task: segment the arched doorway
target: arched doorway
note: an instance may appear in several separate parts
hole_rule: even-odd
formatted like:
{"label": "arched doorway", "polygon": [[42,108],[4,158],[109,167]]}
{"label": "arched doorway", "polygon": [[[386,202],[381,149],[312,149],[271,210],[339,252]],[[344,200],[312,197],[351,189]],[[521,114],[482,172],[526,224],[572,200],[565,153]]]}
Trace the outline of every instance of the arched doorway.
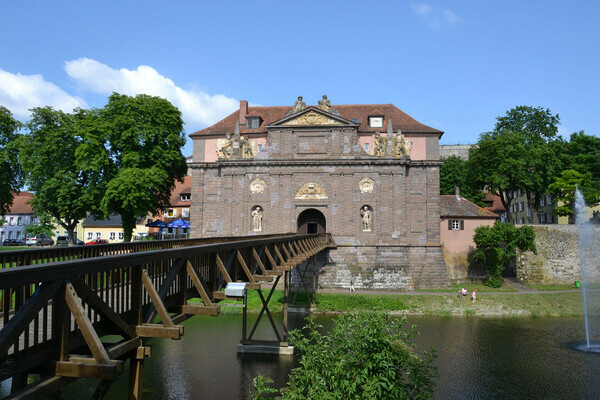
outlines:
{"label": "arched doorway", "polygon": [[300,213],[297,219],[298,234],[325,233],[326,231],[326,220],[324,215],[319,211],[315,209],[307,209]]}

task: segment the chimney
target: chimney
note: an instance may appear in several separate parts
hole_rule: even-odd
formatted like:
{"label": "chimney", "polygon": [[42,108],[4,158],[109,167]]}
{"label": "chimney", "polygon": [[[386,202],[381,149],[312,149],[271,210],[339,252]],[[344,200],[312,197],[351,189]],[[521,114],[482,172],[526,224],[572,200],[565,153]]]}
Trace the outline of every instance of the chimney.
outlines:
{"label": "chimney", "polygon": [[240,101],[239,118],[238,122],[239,120],[240,125],[245,125],[246,123],[246,116],[248,113],[248,101],[246,100],[242,100]]}
{"label": "chimney", "polygon": [[461,200],[460,199],[459,187],[455,187],[455,193],[457,200]]}

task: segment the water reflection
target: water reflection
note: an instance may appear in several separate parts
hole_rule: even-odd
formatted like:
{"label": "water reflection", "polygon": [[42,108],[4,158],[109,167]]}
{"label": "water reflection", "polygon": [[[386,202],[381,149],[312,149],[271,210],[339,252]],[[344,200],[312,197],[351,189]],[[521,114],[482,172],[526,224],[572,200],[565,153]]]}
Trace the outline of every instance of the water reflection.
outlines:
{"label": "water reflection", "polygon": [[[585,336],[581,319],[500,319],[411,317],[408,322],[418,325],[421,334],[415,340],[420,352],[435,347],[438,353],[437,365],[440,373],[436,391],[436,399],[600,399],[600,355],[573,351],[569,347],[569,342],[580,341]],[[293,359],[284,357],[237,355],[236,347],[241,335],[241,316],[221,315],[217,317],[197,316],[186,322],[185,336],[179,341],[152,340],[152,357],[146,361],[144,373],[144,399],[247,399],[254,378],[259,372],[274,379],[277,386],[283,386],[293,365]],[[92,392],[93,382],[80,381],[65,389],[64,399],[82,399],[81,392]],[[110,389],[106,398],[126,398],[128,386],[128,370]],[[258,338],[272,339],[268,323],[259,328]],[[290,329],[300,326],[303,320],[302,316],[294,316],[290,318]],[[319,322],[326,326],[331,324],[331,317],[320,317]]]}

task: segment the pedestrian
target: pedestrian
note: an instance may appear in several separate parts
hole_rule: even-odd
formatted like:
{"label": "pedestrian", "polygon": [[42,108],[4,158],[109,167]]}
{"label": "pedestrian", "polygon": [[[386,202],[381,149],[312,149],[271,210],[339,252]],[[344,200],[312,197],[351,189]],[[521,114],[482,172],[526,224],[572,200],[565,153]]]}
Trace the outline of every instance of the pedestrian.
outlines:
{"label": "pedestrian", "polygon": [[476,289],[473,289],[472,296],[472,301],[475,302],[476,300]]}
{"label": "pedestrian", "polygon": [[355,278],[351,277],[350,282],[350,292],[355,292],[354,283],[354,279]]}

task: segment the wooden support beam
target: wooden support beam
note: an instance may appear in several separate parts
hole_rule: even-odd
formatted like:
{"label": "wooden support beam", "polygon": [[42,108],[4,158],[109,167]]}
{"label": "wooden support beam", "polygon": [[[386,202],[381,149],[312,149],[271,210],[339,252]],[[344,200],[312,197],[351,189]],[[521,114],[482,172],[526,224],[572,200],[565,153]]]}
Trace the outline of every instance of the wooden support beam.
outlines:
{"label": "wooden support beam", "polygon": [[222,291],[216,291],[212,293],[212,295],[213,299],[218,300],[224,300],[226,297],[224,292]]}
{"label": "wooden support beam", "polygon": [[262,261],[258,255],[258,254],[254,248],[252,248],[252,250],[253,256],[262,272],[262,273],[264,276],[268,276],[269,274],[266,269]]}
{"label": "wooden support beam", "polygon": [[255,283],[255,281],[254,277],[247,266],[245,261],[238,249],[237,254],[237,258],[241,265],[244,272],[250,283]]}
{"label": "wooden support beam", "polygon": [[[170,317],[169,313],[168,313],[164,304],[154,286],[146,270],[147,269],[142,269],[142,282],[145,288],[148,293],[150,298],[160,317],[165,327],[171,328],[175,326]],[[136,327],[136,333],[138,328],[140,326]],[[152,321],[148,321],[146,318],[146,321],[150,322]]]}
{"label": "wooden support beam", "polygon": [[62,285],[62,281],[54,281],[50,282],[43,282],[42,284],[14,315],[11,319],[7,321],[0,332],[0,365],[6,356],[9,349],[18,339],[21,334],[39,312],[48,302],[54,295],[58,289]]}
{"label": "wooden support beam", "polygon": [[278,266],[273,257],[268,249],[269,248],[265,248],[265,251],[268,259],[271,264],[273,270],[278,272],[282,272],[289,271],[290,268],[285,265],[285,263],[279,253],[279,251],[275,245],[275,247],[276,253],[279,254],[278,257],[281,260],[283,264],[279,266]]}
{"label": "wooden support beam", "polygon": [[231,278],[221,260],[218,254],[216,256],[216,262],[219,270],[224,279],[225,279],[226,283],[232,282]]}
{"label": "wooden support beam", "polygon": [[[71,312],[75,319],[76,323],[80,330],[97,364],[110,364],[111,362],[107,352],[86,313],[82,305],[81,301],[77,295],[73,286],[70,282],[67,282],[65,286],[65,300]],[[73,375],[64,375],[68,377]]]}
{"label": "wooden support beam", "polygon": [[81,299],[97,311],[103,315],[126,336],[130,338],[135,338],[135,331],[132,326],[127,323],[120,315],[116,313],[93,291],[78,278],[72,280],[73,287],[74,287]]}
{"label": "wooden support beam", "polygon": [[57,361],[55,364],[55,375],[59,376],[77,378],[89,378],[107,380],[116,380],[119,375],[123,373],[123,361],[117,360],[113,360],[109,363],[105,364],[96,364],[92,358],[87,361],[81,360],[72,362],[70,358],[69,361]]}
{"label": "wooden support beam", "polygon": [[213,305],[204,287],[192,265],[189,261],[187,261],[186,270],[188,275],[191,279],[194,286],[198,292],[203,301],[205,306],[211,306]]}
{"label": "wooden support beam", "polygon": [[180,339],[184,332],[184,327],[181,325],[166,326],[158,324],[144,324],[136,326],[136,334],[141,337],[164,338],[176,339]]}
{"label": "wooden support beam", "polygon": [[197,304],[188,304],[182,306],[182,313],[186,314],[195,315],[210,315],[215,316],[219,314],[220,310],[220,305],[214,305],[208,306]]}
{"label": "wooden support beam", "polygon": [[283,260],[281,261],[285,261],[286,266],[291,266],[289,262],[293,259],[292,258],[290,254],[286,248],[285,244],[281,244],[283,245],[281,246],[286,257],[287,258],[283,258],[280,253],[277,246],[275,247],[277,255]]}
{"label": "wooden support beam", "polygon": [[[143,276],[145,271],[146,280],[142,275],[142,281],[145,287],[147,282],[152,286],[153,290],[157,295],[157,298],[161,305],[164,300],[168,292],[179,273],[187,261],[182,258],[178,258],[173,264],[167,273],[158,291],[155,290],[153,285],[146,270],[141,271]],[[157,303],[153,300],[144,318],[145,323],[152,323],[157,314],[158,313],[163,319],[163,316],[157,308]]]}

